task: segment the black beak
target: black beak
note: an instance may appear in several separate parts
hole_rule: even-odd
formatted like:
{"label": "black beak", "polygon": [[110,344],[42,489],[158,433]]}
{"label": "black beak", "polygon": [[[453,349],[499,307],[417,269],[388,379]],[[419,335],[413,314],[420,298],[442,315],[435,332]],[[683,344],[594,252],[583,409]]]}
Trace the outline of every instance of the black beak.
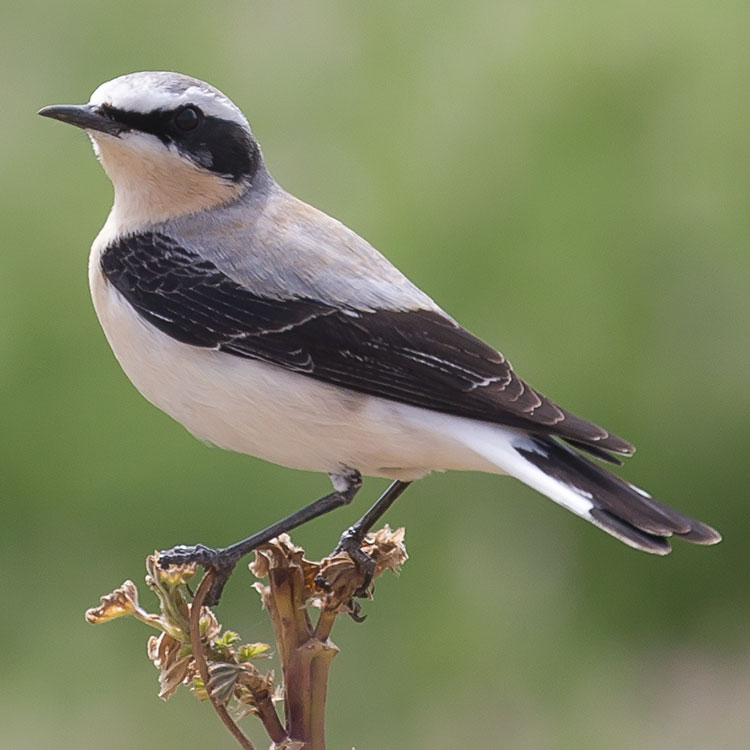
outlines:
{"label": "black beak", "polygon": [[58,120],[84,129],[97,131],[117,136],[127,128],[102,112],[100,108],[88,104],[84,105],[55,105],[44,107],[37,113],[42,116]]}

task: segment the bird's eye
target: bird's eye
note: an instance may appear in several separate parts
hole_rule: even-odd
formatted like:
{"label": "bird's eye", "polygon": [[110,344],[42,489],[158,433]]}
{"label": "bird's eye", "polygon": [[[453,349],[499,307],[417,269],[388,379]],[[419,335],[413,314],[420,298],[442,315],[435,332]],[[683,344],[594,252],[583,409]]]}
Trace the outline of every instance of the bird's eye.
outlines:
{"label": "bird's eye", "polygon": [[176,111],[173,118],[173,122],[178,129],[186,132],[194,130],[199,124],[201,120],[201,112],[196,107],[190,106],[185,106]]}

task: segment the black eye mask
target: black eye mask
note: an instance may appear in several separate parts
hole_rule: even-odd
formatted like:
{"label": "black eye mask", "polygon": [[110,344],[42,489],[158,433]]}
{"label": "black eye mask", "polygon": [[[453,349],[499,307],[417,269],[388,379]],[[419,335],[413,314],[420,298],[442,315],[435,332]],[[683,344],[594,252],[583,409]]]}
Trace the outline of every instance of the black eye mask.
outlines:
{"label": "black eye mask", "polygon": [[218,117],[205,115],[200,109],[192,105],[182,106],[175,110],[156,110],[149,113],[134,112],[102,105],[102,113],[124,126],[126,130],[143,132],[157,137],[166,144],[174,144],[183,154],[202,167],[237,182],[252,177],[259,163],[259,149],[251,135],[238,123]]}

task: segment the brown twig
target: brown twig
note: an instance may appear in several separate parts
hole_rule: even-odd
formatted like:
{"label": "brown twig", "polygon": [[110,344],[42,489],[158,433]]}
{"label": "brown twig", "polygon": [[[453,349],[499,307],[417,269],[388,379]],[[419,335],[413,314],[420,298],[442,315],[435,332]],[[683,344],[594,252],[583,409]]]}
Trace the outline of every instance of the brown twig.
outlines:
{"label": "brown twig", "polygon": [[234,721],[223,704],[216,700],[209,688],[209,674],[203,651],[200,632],[200,622],[201,612],[206,596],[213,581],[213,572],[209,568],[204,575],[200,583],[191,606],[189,622],[190,637],[194,659],[210,701],[220,719],[244,750],[255,750],[254,746]]}
{"label": "brown twig", "polygon": [[334,610],[323,608],[320,612],[315,628],[314,634],[314,638],[319,641],[327,641],[330,636],[335,621],[339,613]]}
{"label": "brown twig", "polygon": [[269,693],[262,695],[255,695],[255,706],[256,714],[263,724],[266,731],[272,741],[279,746],[288,741],[289,737],[281,722],[271,697]]}
{"label": "brown twig", "polygon": [[339,650],[326,639],[322,641],[316,638],[307,605],[312,593],[311,584],[318,566],[302,559],[302,550],[294,547],[286,538],[272,541],[258,553],[265,562],[262,566],[256,558],[254,572],[261,577],[268,577],[268,586],[259,586],[264,604],[271,618],[282,668],[285,698],[284,707],[289,740],[302,745],[307,750],[325,750],[324,718],[329,664]]}
{"label": "brown twig", "polygon": [[310,743],[309,711],[310,687],[310,674],[304,663],[310,657],[309,650],[309,621],[307,610],[304,606],[304,583],[301,569],[296,565],[272,568],[269,572],[269,609],[282,668],[285,698],[284,706],[289,737],[299,742]]}

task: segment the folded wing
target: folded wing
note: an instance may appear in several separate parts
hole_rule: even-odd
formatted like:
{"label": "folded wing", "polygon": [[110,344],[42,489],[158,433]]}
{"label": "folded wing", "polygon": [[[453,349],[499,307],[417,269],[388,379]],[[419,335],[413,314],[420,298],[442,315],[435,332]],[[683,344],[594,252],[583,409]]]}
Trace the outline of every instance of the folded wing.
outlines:
{"label": "folded wing", "polygon": [[555,436],[602,459],[618,463],[611,452],[629,455],[634,451],[630,444],[600,427],[572,414],[537,392],[517,376],[505,357],[438,311],[425,309],[368,311],[337,307],[305,297],[284,299],[261,296],[233,280],[212,263],[163,234],[147,233],[123,237],[105,249],[100,261],[103,274],[143,318],[163,332],[184,343],[258,360],[356,391],[446,413],[526,429],[537,434]]}

